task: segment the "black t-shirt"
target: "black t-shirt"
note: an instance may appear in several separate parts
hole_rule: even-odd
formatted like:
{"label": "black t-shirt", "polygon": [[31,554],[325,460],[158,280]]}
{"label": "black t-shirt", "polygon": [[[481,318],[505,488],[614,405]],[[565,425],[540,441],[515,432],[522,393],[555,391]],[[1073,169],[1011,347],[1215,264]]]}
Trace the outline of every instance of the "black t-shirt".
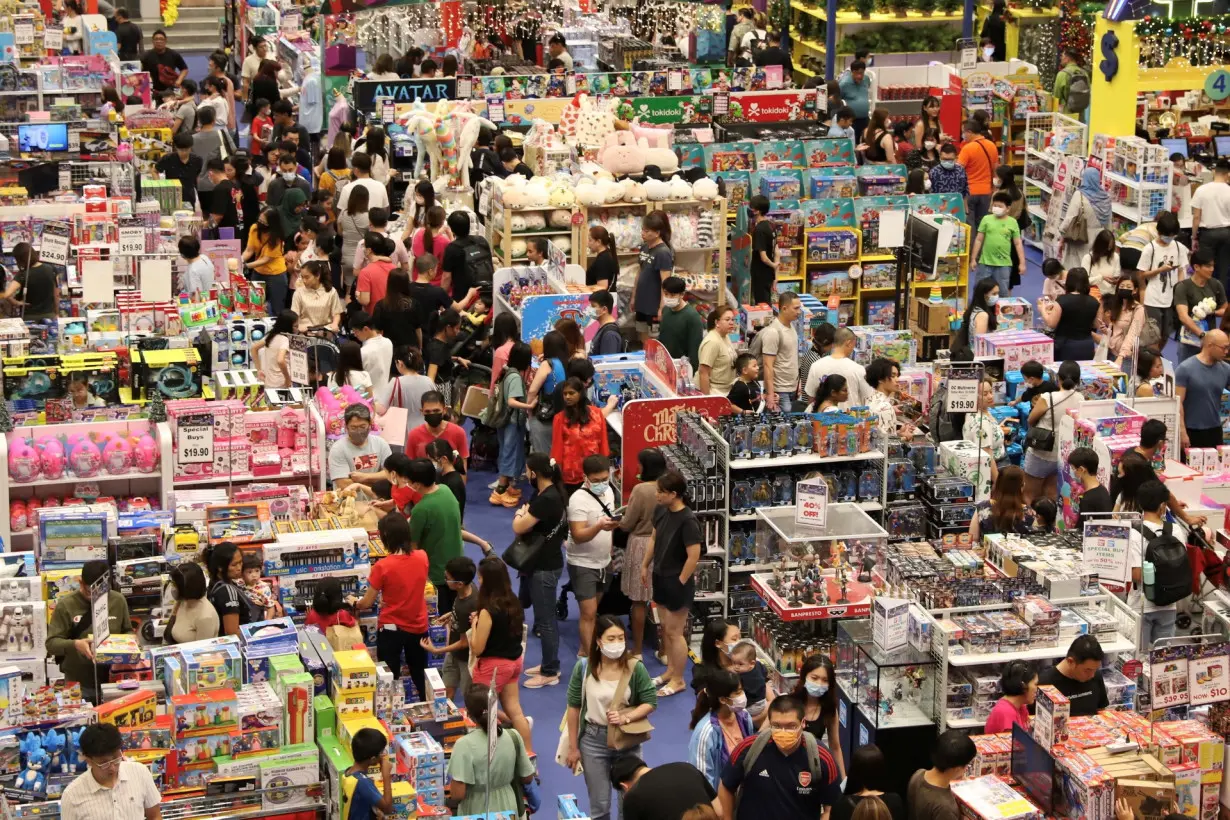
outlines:
{"label": "black t-shirt", "polygon": [[654,548],[654,574],[678,577],[686,562],[688,545],[703,543],[701,530],[693,512],[686,506],[677,512],[672,512],[665,506],[657,506],[654,515],[655,543]]}
{"label": "black t-shirt", "polygon": [[211,201],[211,212],[215,214],[221,214],[221,218],[217,227],[232,228],[238,229],[240,223],[239,214],[243,204],[243,194],[230,180],[224,180],[215,187]]}
{"label": "black t-shirt", "polygon": [[438,313],[451,307],[454,301],[444,289],[437,285],[413,281],[410,285],[410,294],[415,306],[415,327],[419,328],[426,337],[431,332],[431,321]]}
{"label": "black t-shirt", "polygon": [[424,359],[427,366],[435,364],[437,369],[434,381],[438,384],[451,382],[453,377],[453,362],[451,356],[451,346],[447,343],[429,336],[424,342]]}
{"label": "black t-shirt", "polygon": [[441,270],[451,274],[452,282],[452,300],[460,303],[474,285],[474,279],[470,272],[465,246],[451,241],[445,248],[441,262]]}
{"label": "black t-shirt", "polygon": [[696,767],[687,762],[675,762],[656,767],[645,773],[627,793],[620,813],[623,820],[679,820],[687,811],[700,804],[710,804],[717,796],[715,789]]}
{"label": "black t-shirt", "polygon": [[418,340],[416,334],[416,311],[412,301],[410,308],[400,309],[390,309],[386,307],[383,299],[376,304],[372,315],[374,325],[382,331],[385,337],[391,341],[395,350],[402,346],[418,346]]}
{"label": "black t-shirt", "polygon": [[566,519],[566,503],[560,492],[555,486],[551,485],[539,493],[530,501],[529,512],[537,521],[532,531],[545,538],[545,543],[533,568],[535,570],[563,570],[563,558],[562,545],[568,530]]}
{"label": "black t-shirt", "polygon": [[479,657],[494,658],[500,658],[515,660],[521,657],[522,651],[522,636],[520,632],[513,634],[509,616],[505,613],[488,607],[487,611],[492,621],[491,628],[486,645]]}
{"label": "black t-shirt", "polygon": [[281,99],[279,85],[276,79],[272,79],[262,75],[257,75],[251,80],[249,88],[249,105],[260,99],[266,99],[272,105],[277,103]]}
{"label": "black t-shirt", "polygon": [[735,406],[745,411],[754,411],[761,398],[762,392],[759,382],[745,382],[739,379],[734,384],[728,394],[728,400]]}
{"label": "black t-shirt", "polygon": [[[242,198],[242,209],[243,223],[246,228],[258,221],[260,210],[260,197],[259,190],[261,179],[255,174],[250,173],[239,179]],[[245,240],[248,231],[244,230],[242,235]]]}
{"label": "black t-shirt", "polygon": [[[851,820],[855,810],[864,798],[856,795],[846,795],[831,809],[830,820]],[[904,802],[899,795],[891,793],[884,793],[880,797],[890,811],[893,820],[907,820],[907,813]]]}
{"label": "black t-shirt", "polygon": [[162,176],[169,180],[179,180],[181,184],[182,198],[185,203],[194,203],[196,196],[196,182],[200,175],[203,167],[203,162],[201,158],[193,153],[186,162],[180,159],[177,153],[173,151],[160,159],[155,167]]}
{"label": "black t-shirt", "polygon": [[451,490],[457,501],[460,509],[460,516],[463,523],[467,497],[465,480],[462,473],[455,470],[440,477],[439,481]]}
{"label": "black t-shirt", "polygon": [[[310,144],[310,136],[305,126],[297,123],[290,126],[275,125],[272,132],[272,138],[274,142],[279,142],[284,139],[287,132],[293,131],[297,132],[299,136],[299,140],[297,152],[301,150],[305,151]],[[310,152],[307,163],[303,163],[307,168],[311,166]]]}
{"label": "black t-shirt", "polygon": [[121,60],[129,61],[136,60],[142,40],[142,33],[140,27],[130,21],[116,24],[115,35],[116,33],[118,55]]}
{"label": "black t-shirt", "polygon": [[763,219],[756,224],[752,233],[752,258],[750,268],[751,275],[755,278],[770,279],[775,278],[775,268],[762,262],[760,256],[762,251],[767,254],[770,259],[776,260],[775,237],[772,224],[769,220]]}
{"label": "black t-shirt", "polygon": [[183,57],[175,50],[168,48],[160,54],[152,50],[145,53],[141,59],[142,68],[150,74],[153,88],[157,91],[163,91],[176,86],[180,72],[185,71],[188,67]]}
{"label": "black t-shirt", "polygon": [[15,297],[26,303],[23,313],[24,317],[29,319],[54,317],[58,316],[58,307],[55,300],[55,291],[57,280],[57,274],[49,264],[42,263],[32,266],[29,271],[19,270],[14,276],[14,280],[22,285]]}
{"label": "black t-shirt", "polygon": [[618,262],[609,250],[603,250],[588,264],[586,271],[586,284],[591,287],[595,286],[604,279],[608,282],[607,290],[615,292],[619,271]]}
{"label": "black t-shirt", "polygon": [[1079,515],[1078,532],[1083,530],[1086,515],[1094,513],[1111,513],[1113,508],[1110,494],[1106,487],[1100,485],[1081,494],[1077,503]]}
{"label": "black t-shirt", "polygon": [[1056,666],[1050,666],[1040,672],[1038,678],[1039,685],[1053,685],[1070,700],[1070,713],[1071,717],[1092,716],[1109,705],[1107,691],[1100,671],[1089,681],[1083,683],[1064,676]]}
{"label": "black t-shirt", "polygon": [[784,76],[791,76],[793,72],[793,65],[789,54],[779,46],[769,46],[753,54],[753,64],[758,67],[771,66],[782,66]]}
{"label": "black t-shirt", "polygon": [[[475,585],[470,596],[464,598],[459,595],[454,598],[452,609],[455,623],[454,631],[450,632],[450,641],[456,641],[459,635],[464,634],[469,628],[471,614],[477,612],[478,590]],[[464,648],[452,653],[457,660],[464,661],[468,660],[469,654],[468,648]]]}
{"label": "black t-shirt", "polygon": [[1054,330],[1055,337],[1082,340],[1090,339],[1099,308],[1098,301],[1089,295],[1081,294],[1063,294],[1056,301],[1063,312]]}
{"label": "black t-shirt", "polygon": [[1058,389],[1058,385],[1054,381],[1046,380],[1039,385],[1026,389],[1017,400],[1017,402],[1031,403],[1034,396],[1039,394],[1053,392]]}
{"label": "black t-shirt", "polygon": [[214,583],[209,587],[208,599],[215,609],[219,617],[220,622],[228,615],[238,615],[240,626],[253,621],[252,615],[251,604],[247,596],[235,583],[228,581],[219,581]]}

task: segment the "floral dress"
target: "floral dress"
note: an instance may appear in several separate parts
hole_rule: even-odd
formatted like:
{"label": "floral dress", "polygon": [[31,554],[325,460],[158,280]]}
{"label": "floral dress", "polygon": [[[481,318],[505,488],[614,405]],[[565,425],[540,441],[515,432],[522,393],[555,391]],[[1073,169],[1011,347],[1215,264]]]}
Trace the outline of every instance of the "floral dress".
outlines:
{"label": "floral dress", "polygon": [[965,440],[972,442],[983,448],[989,448],[993,461],[1002,462],[1006,455],[1004,433],[998,422],[988,413],[984,411],[967,415],[963,428],[962,435]]}

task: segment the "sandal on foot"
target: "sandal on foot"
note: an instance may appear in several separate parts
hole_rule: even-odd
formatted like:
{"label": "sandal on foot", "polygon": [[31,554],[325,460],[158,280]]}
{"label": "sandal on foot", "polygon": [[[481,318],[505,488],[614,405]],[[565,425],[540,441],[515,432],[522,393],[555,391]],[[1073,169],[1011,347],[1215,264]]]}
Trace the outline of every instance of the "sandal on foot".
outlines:
{"label": "sandal on foot", "polygon": [[677,694],[685,690],[687,687],[682,685],[677,688],[668,685],[660,687],[657,691],[657,697],[664,698]]}

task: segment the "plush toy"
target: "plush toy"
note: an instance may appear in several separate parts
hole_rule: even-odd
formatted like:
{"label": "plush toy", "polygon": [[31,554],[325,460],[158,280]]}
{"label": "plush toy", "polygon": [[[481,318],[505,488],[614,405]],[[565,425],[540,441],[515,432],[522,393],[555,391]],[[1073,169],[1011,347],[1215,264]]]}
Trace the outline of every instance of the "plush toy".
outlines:
{"label": "plush toy", "polygon": [[663,201],[669,199],[671,193],[670,184],[663,180],[657,179],[647,179],[643,186],[649,201]]}
{"label": "plush toy", "polygon": [[707,177],[703,177],[695,181],[692,185],[692,197],[701,201],[710,201],[718,198],[718,186],[717,182]]}
{"label": "plush toy", "polygon": [[47,774],[59,774],[64,772],[64,755],[65,739],[63,735],[53,729],[46,732],[43,737],[43,748],[49,753],[49,758],[47,770]]}
{"label": "plush toy", "polygon": [[567,254],[571,251],[571,241],[570,237],[564,236],[560,236],[556,237],[551,237],[550,242],[557,248],[564,253]]}
{"label": "plush toy", "polygon": [[545,181],[541,178],[535,178],[528,183],[525,187],[524,194],[525,198],[523,207],[528,208],[545,208],[549,205],[550,195]]}
{"label": "plush toy", "polygon": [[669,185],[670,199],[682,201],[690,199],[692,195],[692,187],[682,177],[676,176],[671,179]]}
{"label": "plush toy", "polygon": [[514,232],[521,232],[526,230],[526,220],[524,215],[520,214],[511,215],[509,229]]}
{"label": "plush toy", "polygon": [[526,254],[527,244],[525,240],[521,239],[514,239],[511,243],[511,250],[513,258],[524,258]]}
{"label": "plush toy", "polygon": [[568,183],[559,183],[550,188],[549,203],[550,206],[556,208],[570,208],[575,204],[576,200],[574,189]]}
{"label": "plush toy", "polygon": [[16,784],[18,789],[41,795],[45,793],[46,777],[46,771],[51,758],[43,748],[37,733],[32,732],[20,743],[20,750],[25,756],[25,768],[18,777]]}
{"label": "plush toy", "polygon": [[679,168],[678,158],[672,149],[668,147],[668,137],[665,131],[658,129],[642,129],[653,133],[650,138],[640,138],[637,143],[641,147],[645,166],[653,165],[658,167],[663,174],[671,174],[677,172]]}
{"label": "plush toy", "polygon": [[622,181],[623,201],[631,203],[640,203],[645,201],[646,195],[644,187],[642,184],[633,179],[629,178]]}
{"label": "plush toy", "polygon": [[601,205],[604,201],[603,195],[596,181],[590,178],[582,178],[578,183],[575,189],[575,197],[578,204],[587,207],[592,207]]}
{"label": "plush toy", "polygon": [[85,727],[67,731],[67,739],[65,755],[66,759],[65,769],[66,773],[75,774],[84,772],[87,768],[84,760],[81,756],[79,744],[81,734]]}
{"label": "plush toy", "polygon": [[598,185],[604,203],[611,204],[620,201],[623,195],[623,189],[620,184],[611,180],[599,180]]}
{"label": "plush toy", "polygon": [[644,153],[634,140],[629,132],[615,131],[606,134],[606,139],[598,154],[598,162],[606,170],[615,175],[638,175],[644,172],[645,164]]}
{"label": "plush toy", "polygon": [[572,214],[569,210],[563,209],[559,209],[549,212],[547,219],[548,223],[551,228],[562,229],[568,228],[571,223]]}
{"label": "plush toy", "polygon": [[545,214],[540,211],[532,211],[525,213],[522,217],[525,227],[524,229],[530,231],[537,231],[544,230],[547,226],[547,219]]}

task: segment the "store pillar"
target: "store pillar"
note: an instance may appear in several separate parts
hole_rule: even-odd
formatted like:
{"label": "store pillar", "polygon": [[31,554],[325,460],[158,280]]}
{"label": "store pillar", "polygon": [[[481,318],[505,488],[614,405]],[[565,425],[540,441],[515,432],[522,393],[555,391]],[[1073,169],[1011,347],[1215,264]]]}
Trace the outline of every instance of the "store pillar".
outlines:
{"label": "store pillar", "polygon": [[1091,143],[1093,134],[1130,135],[1135,133],[1139,66],[1139,42],[1136,36],[1134,21],[1112,22],[1099,15],[1095,23],[1092,63],[1090,67],[1091,85],[1091,97],[1088,133]]}

